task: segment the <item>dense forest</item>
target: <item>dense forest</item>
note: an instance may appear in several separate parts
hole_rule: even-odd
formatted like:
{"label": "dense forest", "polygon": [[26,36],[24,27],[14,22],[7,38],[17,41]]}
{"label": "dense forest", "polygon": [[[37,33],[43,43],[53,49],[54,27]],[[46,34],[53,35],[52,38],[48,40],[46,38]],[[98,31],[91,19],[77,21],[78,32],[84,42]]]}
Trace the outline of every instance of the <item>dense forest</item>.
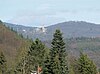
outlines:
{"label": "dense forest", "polygon": [[[75,38],[65,39],[63,38],[63,34],[59,29],[55,30],[54,34],[53,35],[53,39],[47,43],[48,42],[43,42],[37,38],[37,39],[33,41],[32,39],[25,38],[21,35],[17,34],[13,29],[10,29],[6,27],[5,26],[1,21],[0,24],[0,60],[0,74],[30,74],[34,72],[36,72],[39,74],[99,74],[99,68],[100,66],[94,62],[94,60],[89,57],[90,56],[83,51],[86,50],[90,50],[90,49],[96,52],[96,50],[99,50],[99,47],[100,45],[95,45],[95,43],[100,41],[97,37],[96,39],[94,38]],[[71,49],[74,50],[78,49],[79,51],[79,55],[75,55],[74,57],[74,52],[72,52],[73,54],[69,54],[69,52]],[[88,47],[84,47],[88,44],[89,43]],[[2,46],[5,45],[4,47]],[[83,45],[85,46],[80,46]],[[85,40],[85,44],[84,42]],[[10,38],[11,37],[13,38]]]}

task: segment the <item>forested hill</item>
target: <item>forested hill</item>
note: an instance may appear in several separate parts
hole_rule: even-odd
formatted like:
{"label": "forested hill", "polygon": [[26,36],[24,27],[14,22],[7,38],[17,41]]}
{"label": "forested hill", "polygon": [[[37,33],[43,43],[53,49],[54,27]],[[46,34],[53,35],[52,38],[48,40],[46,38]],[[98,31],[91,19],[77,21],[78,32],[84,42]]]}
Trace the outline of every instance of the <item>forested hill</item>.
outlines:
{"label": "forested hill", "polygon": [[12,32],[9,28],[5,27],[5,24],[0,21],[0,52],[1,50],[4,54],[7,60],[8,65],[9,67],[15,64],[16,64],[17,60],[16,62],[16,58],[18,61],[17,57],[18,59],[20,55],[25,55],[23,54],[24,52],[25,50],[26,52],[26,48],[27,50],[29,45],[28,42],[29,44],[28,40],[23,39],[23,38],[13,31]]}
{"label": "forested hill", "polygon": [[[38,27],[40,28],[36,27],[30,27],[18,25],[13,24],[9,23],[5,23],[5,25],[10,27],[17,31],[18,33],[22,33],[25,37],[29,36],[27,37],[32,38],[34,39],[38,37],[39,39],[44,40],[51,40],[52,38],[52,34],[54,33],[55,29],[59,29],[63,32],[64,38],[77,37],[100,37],[100,25],[98,24],[90,23],[82,21],[76,21],[78,22],[72,21],[68,21],[70,22],[64,22],[56,24],[49,26],[42,28],[44,27]],[[43,31],[40,29],[45,29],[45,32],[41,32]]]}
{"label": "forested hill", "polygon": [[[44,62],[43,58],[42,60],[41,58],[41,54],[43,55],[44,53],[43,52],[44,50],[40,52],[40,51],[37,50],[42,48],[46,50],[47,52],[44,54],[49,56],[48,54],[50,50],[48,49],[52,48],[50,46],[52,42],[51,43],[53,35],[53,34],[62,35],[63,32],[64,37],[64,41],[66,44],[66,49],[68,53],[68,58],[69,62],[73,64],[74,61],[75,63],[75,59],[78,59],[81,48],[85,54],[89,55],[90,59],[93,60],[97,67],[98,68],[100,68],[100,50],[99,51],[100,45],[100,40],[99,36],[100,30],[99,31],[100,25],[84,22],[75,22],[73,21],[61,23],[54,25],[51,26],[38,28],[39,27],[26,27],[24,26],[11,24],[7,23],[2,23],[0,20],[0,52],[1,50],[4,54],[7,60],[8,70],[13,71],[9,69],[12,68],[16,68],[14,69],[13,70],[14,73],[16,69],[17,70],[16,73],[19,70],[21,73],[21,69],[23,73],[23,71],[26,67],[30,68],[30,66],[30,64],[28,64],[27,63],[31,60],[26,58],[30,58],[29,57],[33,58],[33,63],[31,63],[33,66],[34,68],[38,60],[38,64],[40,61]],[[35,39],[36,37],[40,39],[45,41],[40,42],[38,39],[32,43],[32,46],[30,41],[22,37],[24,36],[28,36],[29,37]],[[42,43],[43,42],[44,42],[46,46],[46,48],[43,43],[43,47],[41,47]],[[20,33],[24,34],[22,35],[20,37]],[[56,30],[57,33],[54,33],[55,30]],[[23,55],[27,54],[29,55],[25,56]],[[18,59],[20,61],[17,63]],[[24,65],[26,61],[26,63],[27,65],[25,65]],[[60,30],[57,30],[55,29],[61,29]],[[61,30],[62,32],[60,33],[60,31]],[[38,54],[40,54],[39,57]],[[86,38],[89,37],[91,38]],[[29,53],[32,52],[31,54]],[[56,40],[55,38],[54,40]],[[59,42],[58,40],[57,42]],[[29,47],[30,45],[30,49]],[[59,48],[58,46],[57,48]],[[45,56],[44,58],[46,58]],[[20,68],[20,70],[18,69]],[[25,74],[24,72],[23,74]],[[82,36],[84,37],[81,37]],[[70,38],[71,37],[73,38]],[[95,37],[97,38],[94,38]],[[38,43],[39,42],[41,43]],[[27,52],[28,50],[28,53]],[[76,71],[76,68],[75,69]]]}
{"label": "forested hill", "polygon": [[78,22],[74,21],[70,21],[68,22],[64,22],[60,23],[50,26],[47,27],[48,31],[48,32],[52,32],[56,29],[58,29],[62,30],[63,33],[65,38],[72,37],[99,37],[100,35],[100,25],[98,24],[90,23],[82,21],[76,21]]}

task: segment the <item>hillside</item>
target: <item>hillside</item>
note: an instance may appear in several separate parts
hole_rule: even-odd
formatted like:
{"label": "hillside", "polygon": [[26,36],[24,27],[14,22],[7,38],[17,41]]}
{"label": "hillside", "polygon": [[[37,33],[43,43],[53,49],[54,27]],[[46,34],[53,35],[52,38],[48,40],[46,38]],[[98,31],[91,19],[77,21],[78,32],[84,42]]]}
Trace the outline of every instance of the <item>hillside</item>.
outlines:
{"label": "hillside", "polygon": [[40,31],[37,31],[38,27],[29,27],[18,25],[8,23],[4,23],[7,24],[5,25],[11,27],[15,30],[19,32],[17,33],[22,33],[25,37],[29,36],[27,37],[32,38],[34,39],[38,37],[39,38],[42,40],[51,40],[52,38],[52,34],[54,33],[55,29],[60,29],[63,33],[65,38],[76,37],[100,37],[100,25],[98,24],[90,23],[82,21],[76,21],[78,22],[72,21],[68,21],[70,22],[64,22],[56,24],[46,27],[43,27],[46,29],[45,33]]}
{"label": "hillside", "polygon": [[21,54],[21,56],[24,55],[24,52],[27,51],[29,44],[28,45],[29,41],[22,38],[14,32],[9,29],[10,28],[5,27],[5,23],[4,25],[0,20],[0,52],[1,50],[4,54],[7,60],[8,66],[9,67],[11,68],[14,64],[15,65],[18,60],[18,59],[20,56]]}
{"label": "hillside", "polygon": [[[99,67],[100,69],[100,38],[91,38],[82,37],[78,38],[68,38],[64,39],[64,40],[66,44],[66,49],[68,53],[68,55],[70,58],[71,61],[73,57],[74,60],[74,58],[78,58],[79,56],[80,50],[82,50],[85,54],[89,55],[90,58],[96,63],[97,67]],[[50,45],[51,41],[45,41],[43,42],[47,45],[46,46],[50,47],[51,43]]]}
{"label": "hillside", "polygon": [[90,58],[94,61],[99,68],[100,68],[100,38],[86,38],[83,37],[79,38],[73,38],[75,39],[72,38],[64,40],[66,41],[66,47],[68,48],[65,48],[69,51],[69,55],[71,55],[77,58],[79,55],[79,51],[82,50],[84,51],[84,53],[88,54]]}
{"label": "hillside", "polygon": [[[50,45],[53,33],[54,33],[55,29],[61,29],[61,30],[63,33],[65,39],[66,45],[66,49],[67,49],[70,56],[78,57],[79,55],[79,50],[82,49],[83,49],[83,51],[89,55],[91,59],[93,59],[99,68],[100,68],[100,56],[99,58],[100,54],[100,37],[99,39],[100,33],[100,25],[98,24],[89,23],[81,21],[80,22],[78,21],[79,22],[72,21],[68,21],[70,22],[65,22],[50,26],[46,27],[46,32],[41,32],[37,31],[39,32],[35,31],[38,29],[35,27],[28,27],[19,25],[11,24],[6,23],[6,26],[9,26],[11,29],[11,27],[19,33],[22,33],[26,38],[27,36],[34,39],[37,37],[44,41],[45,44],[49,47],[50,47]],[[89,37],[91,38],[86,38]],[[72,37],[74,38],[71,38]]]}
{"label": "hillside", "polygon": [[99,25],[92,23],[90,23],[82,21],[76,21],[78,22],[72,21],[68,21],[70,22],[66,22],[60,23],[47,27],[49,33],[51,29],[51,33],[56,29],[61,29],[64,34],[65,39],[67,36],[67,38],[70,37],[99,37],[100,35],[99,36],[100,30],[100,25],[98,24]]}

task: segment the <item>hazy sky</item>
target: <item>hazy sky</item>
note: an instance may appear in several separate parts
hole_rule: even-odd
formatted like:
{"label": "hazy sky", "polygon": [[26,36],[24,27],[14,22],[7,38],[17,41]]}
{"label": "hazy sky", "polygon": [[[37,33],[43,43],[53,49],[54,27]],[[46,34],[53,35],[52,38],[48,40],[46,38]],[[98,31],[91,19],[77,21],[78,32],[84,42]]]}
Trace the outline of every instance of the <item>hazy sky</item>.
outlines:
{"label": "hazy sky", "polygon": [[29,26],[37,26],[46,25],[44,26],[50,25],[61,22],[66,21],[84,21],[96,23],[100,23],[100,0],[0,0],[0,19],[3,21],[12,23],[21,24]]}

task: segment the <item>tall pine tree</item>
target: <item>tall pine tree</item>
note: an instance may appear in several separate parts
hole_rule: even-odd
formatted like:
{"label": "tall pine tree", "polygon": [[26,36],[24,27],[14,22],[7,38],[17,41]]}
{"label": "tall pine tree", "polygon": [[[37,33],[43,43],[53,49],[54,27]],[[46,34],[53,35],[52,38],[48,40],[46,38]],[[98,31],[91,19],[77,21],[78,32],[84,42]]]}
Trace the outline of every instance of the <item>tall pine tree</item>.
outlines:
{"label": "tall pine tree", "polygon": [[50,62],[51,66],[50,64],[51,70],[51,74],[68,74],[68,66],[66,58],[67,60],[66,56],[68,55],[66,55],[65,44],[63,40],[62,33],[61,34],[60,30],[56,30],[53,36],[54,37],[52,41],[51,46],[52,47],[50,51]]}
{"label": "tall pine tree", "polygon": [[80,54],[80,58],[78,60],[78,67],[79,65],[78,69],[80,74],[97,74],[97,71],[96,66],[93,62],[93,61],[89,59],[87,55],[86,55],[81,52]]}
{"label": "tall pine tree", "polygon": [[28,52],[28,60],[26,64],[29,66],[27,66],[28,70],[29,71],[30,71],[34,69],[34,70],[38,70],[37,69],[38,66],[42,67],[44,62],[45,52],[46,52],[45,49],[45,45],[38,39],[36,39],[32,44]]}

